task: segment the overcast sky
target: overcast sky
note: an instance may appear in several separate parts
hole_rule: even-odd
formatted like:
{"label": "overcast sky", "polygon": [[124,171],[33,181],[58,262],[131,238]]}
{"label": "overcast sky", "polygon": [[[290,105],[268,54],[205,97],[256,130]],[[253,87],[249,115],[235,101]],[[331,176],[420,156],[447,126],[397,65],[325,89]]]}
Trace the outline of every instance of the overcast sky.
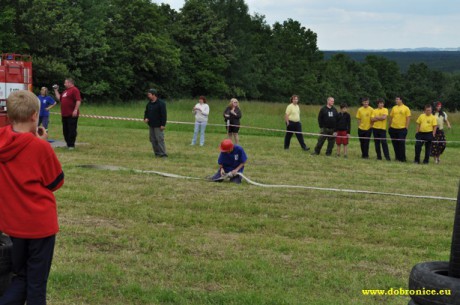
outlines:
{"label": "overcast sky", "polygon": [[[377,49],[398,48],[417,48],[421,47],[454,48],[460,47],[460,1],[456,0],[246,0],[251,14],[257,13],[265,16],[268,24],[272,24],[277,21],[282,22],[289,18],[299,21],[302,25],[318,34],[318,47],[322,50]],[[153,0],[158,3],[166,3],[178,11],[183,6],[184,0]]]}

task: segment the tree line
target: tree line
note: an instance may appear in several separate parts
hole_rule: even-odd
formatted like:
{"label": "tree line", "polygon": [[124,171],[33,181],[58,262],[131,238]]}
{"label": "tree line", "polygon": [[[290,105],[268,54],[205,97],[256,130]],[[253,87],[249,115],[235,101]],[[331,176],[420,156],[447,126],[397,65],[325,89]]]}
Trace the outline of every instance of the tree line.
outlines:
{"label": "tree line", "polygon": [[85,99],[93,101],[120,101],[143,98],[148,88],[155,87],[166,97],[187,97],[203,95],[219,98],[235,97],[248,100],[285,101],[293,94],[301,95],[301,102],[309,104],[323,104],[327,96],[334,96],[337,101],[357,106],[361,97],[393,99],[399,94],[409,106],[419,108],[440,99],[449,109],[460,109],[460,75],[444,73],[429,69],[424,63],[413,64],[403,74],[396,63],[379,56],[367,56],[364,62],[358,62],[343,54],[337,54],[327,60],[317,46],[317,34],[293,19],[268,25],[263,15],[251,14],[244,0],[187,0],[179,12],[164,4],[159,5],[148,0],[3,0],[0,15],[0,51],[31,54],[34,62],[34,84],[38,87],[60,82],[67,77],[74,78]]}

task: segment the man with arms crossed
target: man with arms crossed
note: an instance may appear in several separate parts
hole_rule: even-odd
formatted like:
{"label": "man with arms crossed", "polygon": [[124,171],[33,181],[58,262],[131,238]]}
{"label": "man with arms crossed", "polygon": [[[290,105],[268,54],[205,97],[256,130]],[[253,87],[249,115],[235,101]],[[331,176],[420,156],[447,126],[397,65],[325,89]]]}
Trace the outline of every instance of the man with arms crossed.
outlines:
{"label": "man with arms crossed", "polygon": [[375,149],[377,156],[377,160],[382,160],[381,148],[382,146],[384,156],[387,161],[390,161],[389,151],[387,142],[386,137],[387,119],[388,115],[388,109],[384,107],[385,101],[381,98],[376,101],[378,106],[375,110],[374,108],[371,118],[372,123],[373,121],[373,132],[375,145]]}

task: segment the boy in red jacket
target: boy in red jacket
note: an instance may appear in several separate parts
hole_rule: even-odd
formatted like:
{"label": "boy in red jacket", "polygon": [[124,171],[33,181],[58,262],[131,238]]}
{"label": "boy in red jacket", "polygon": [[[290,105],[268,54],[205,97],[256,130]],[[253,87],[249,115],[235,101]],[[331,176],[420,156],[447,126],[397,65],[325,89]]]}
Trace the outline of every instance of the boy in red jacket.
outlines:
{"label": "boy in red jacket", "polygon": [[44,140],[46,136],[44,129],[38,129],[37,125],[39,117],[39,101],[33,93],[26,91],[17,91],[9,95],[7,102],[8,115],[11,125],[0,128],[0,183],[1,187],[0,198],[0,231],[9,235],[13,243],[12,256],[12,269],[14,276],[9,287],[0,299],[0,305],[7,304],[46,304],[46,289],[55,243],[55,236],[59,229],[58,225],[56,203],[53,192],[62,186],[64,177],[61,166],[53,150],[48,142]]}

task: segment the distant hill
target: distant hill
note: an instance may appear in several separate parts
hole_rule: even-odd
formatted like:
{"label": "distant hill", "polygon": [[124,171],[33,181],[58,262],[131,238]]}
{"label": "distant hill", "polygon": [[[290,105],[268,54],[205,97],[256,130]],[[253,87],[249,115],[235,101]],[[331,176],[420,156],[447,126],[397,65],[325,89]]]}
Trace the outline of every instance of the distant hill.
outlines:
{"label": "distant hill", "polygon": [[381,56],[396,62],[399,66],[402,72],[406,72],[410,65],[416,63],[425,63],[430,69],[445,72],[460,72],[460,49],[448,49],[449,51],[443,48],[440,52],[438,49],[431,49],[428,51],[426,50],[430,48],[424,48],[420,49],[404,49],[394,50],[390,49],[386,50],[363,50],[341,51],[323,51],[326,60],[339,53],[348,55],[351,58],[359,62],[364,62],[366,56],[371,55]]}

